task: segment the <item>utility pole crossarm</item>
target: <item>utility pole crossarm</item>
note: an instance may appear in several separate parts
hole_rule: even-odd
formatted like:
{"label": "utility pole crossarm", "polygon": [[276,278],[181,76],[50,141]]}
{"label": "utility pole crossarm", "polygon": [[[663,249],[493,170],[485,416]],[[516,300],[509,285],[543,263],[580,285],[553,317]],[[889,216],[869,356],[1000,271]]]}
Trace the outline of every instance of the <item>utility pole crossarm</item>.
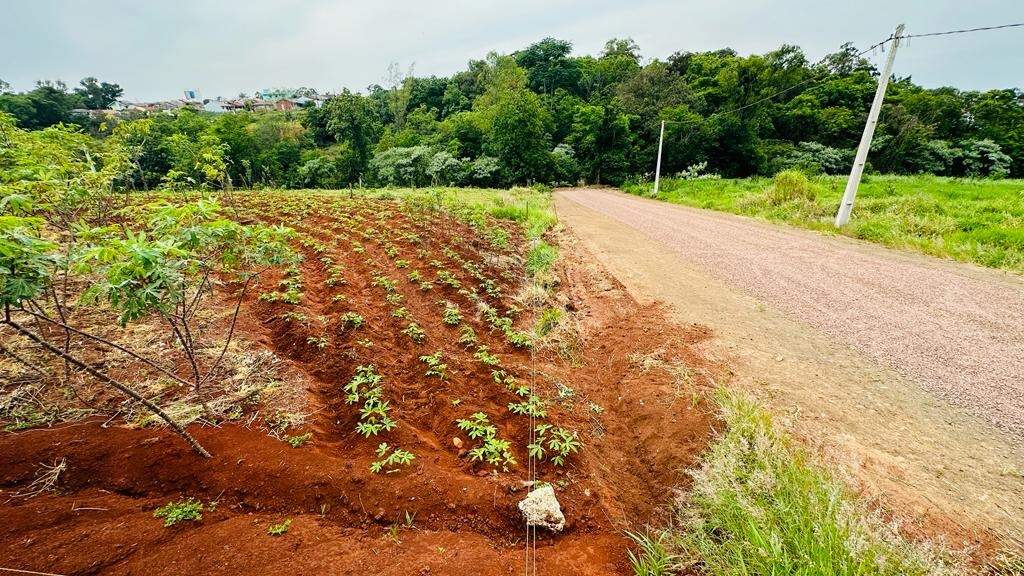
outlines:
{"label": "utility pole crossarm", "polygon": [[905,27],[901,23],[896,29],[884,67],[878,81],[878,86],[869,113],[868,117],[838,212],[835,219],[835,227],[841,227],[848,223],[851,215],[858,188],[860,183],[886,91],[892,72],[895,56]]}

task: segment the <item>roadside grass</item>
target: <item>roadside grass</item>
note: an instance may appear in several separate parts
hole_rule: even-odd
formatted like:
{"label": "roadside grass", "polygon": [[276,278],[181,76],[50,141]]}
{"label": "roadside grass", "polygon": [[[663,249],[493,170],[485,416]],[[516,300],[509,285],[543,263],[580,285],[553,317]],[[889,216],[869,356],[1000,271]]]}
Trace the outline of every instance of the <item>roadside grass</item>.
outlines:
{"label": "roadside grass", "polygon": [[[659,199],[679,204],[752,216],[829,233],[837,233],[897,248],[974,263],[989,267],[1024,272],[1024,180],[985,180],[926,176],[887,176],[871,175],[862,182],[850,224],[837,230],[832,223],[846,183],[846,176],[819,176],[809,178],[807,194],[775,195],[776,182],[770,178],[726,179],[663,179]],[[648,183],[627,183],[622,189],[632,194],[650,196],[652,184]]]}
{"label": "roadside grass", "polygon": [[812,462],[807,453],[776,428],[767,412],[747,396],[719,390],[718,399],[726,425],[725,431],[712,445],[701,468],[693,473],[693,491],[680,506],[674,528],[658,534],[632,534],[640,549],[630,557],[637,574],[670,574],[695,567],[701,573],[720,575],[832,575],[855,576],[937,575],[959,573],[952,560],[923,545],[911,544],[901,538],[895,530],[866,508],[843,482],[826,469]]}

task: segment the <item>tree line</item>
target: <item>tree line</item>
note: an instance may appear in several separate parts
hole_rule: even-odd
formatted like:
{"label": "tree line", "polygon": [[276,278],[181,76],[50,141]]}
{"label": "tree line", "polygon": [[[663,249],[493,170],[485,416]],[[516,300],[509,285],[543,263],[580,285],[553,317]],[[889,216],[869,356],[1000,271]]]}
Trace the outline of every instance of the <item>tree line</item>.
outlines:
{"label": "tree line", "polygon": [[[878,70],[849,43],[813,64],[797,46],[786,45],[765,54],[742,56],[730,49],[705,52],[677,52],[666,59],[643,62],[637,45],[630,39],[610,39],[599,55],[573,56],[570,42],[548,37],[510,55],[491,54],[448,77],[420,77],[391,68],[389,86],[372,85],[364,93],[344,91],[321,106],[286,112],[208,114],[185,109],[130,120],[74,116],[72,104],[101,108],[120,95],[120,87],[88,78],[72,92],[60,83],[42,83],[29,93],[0,93],[0,111],[13,115],[21,128],[37,129],[58,123],[76,123],[131,162],[116,184],[129,190],[167,186],[333,188],[357,185],[409,186],[610,183],[650,177],[655,162],[660,121],[666,121],[663,172],[670,175],[697,165],[727,177],[766,175],[793,168],[814,173],[841,173],[848,170],[876,87]],[[886,173],[923,173],[976,177],[1024,177],[1024,93],[1019,89],[963,91],[951,87],[925,89],[908,78],[895,78],[889,89],[870,156],[871,170]]]}

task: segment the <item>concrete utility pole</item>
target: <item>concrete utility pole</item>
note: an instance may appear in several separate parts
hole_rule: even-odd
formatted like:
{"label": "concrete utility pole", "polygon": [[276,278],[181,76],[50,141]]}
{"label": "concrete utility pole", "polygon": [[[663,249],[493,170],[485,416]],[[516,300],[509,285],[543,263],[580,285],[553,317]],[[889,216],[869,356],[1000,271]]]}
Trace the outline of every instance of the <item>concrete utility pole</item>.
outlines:
{"label": "concrete utility pole", "polygon": [[840,227],[848,223],[862,176],[882,105],[891,74],[898,46],[905,26],[901,23],[896,29],[884,68],[878,80],[878,85],[865,127],[862,136],[840,206],[835,219],[835,226]]}
{"label": "concrete utility pole", "polygon": [[660,171],[662,152],[665,126],[665,122],[663,119],[661,123],[659,139],[658,152],[656,164],[656,170],[654,187],[653,196],[657,196],[659,191],[660,177]]}

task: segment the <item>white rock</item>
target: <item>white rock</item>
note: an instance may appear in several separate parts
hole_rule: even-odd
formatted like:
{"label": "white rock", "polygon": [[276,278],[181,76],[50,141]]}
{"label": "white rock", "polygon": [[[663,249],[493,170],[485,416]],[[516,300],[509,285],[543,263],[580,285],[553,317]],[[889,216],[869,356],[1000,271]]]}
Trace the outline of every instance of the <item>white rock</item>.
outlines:
{"label": "white rock", "polygon": [[563,530],[565,523],[565,518],[561,510],[553,489],[549,484],[531,491],[518,505],[529,526],[540,526],[555,532],[559,532]]}

